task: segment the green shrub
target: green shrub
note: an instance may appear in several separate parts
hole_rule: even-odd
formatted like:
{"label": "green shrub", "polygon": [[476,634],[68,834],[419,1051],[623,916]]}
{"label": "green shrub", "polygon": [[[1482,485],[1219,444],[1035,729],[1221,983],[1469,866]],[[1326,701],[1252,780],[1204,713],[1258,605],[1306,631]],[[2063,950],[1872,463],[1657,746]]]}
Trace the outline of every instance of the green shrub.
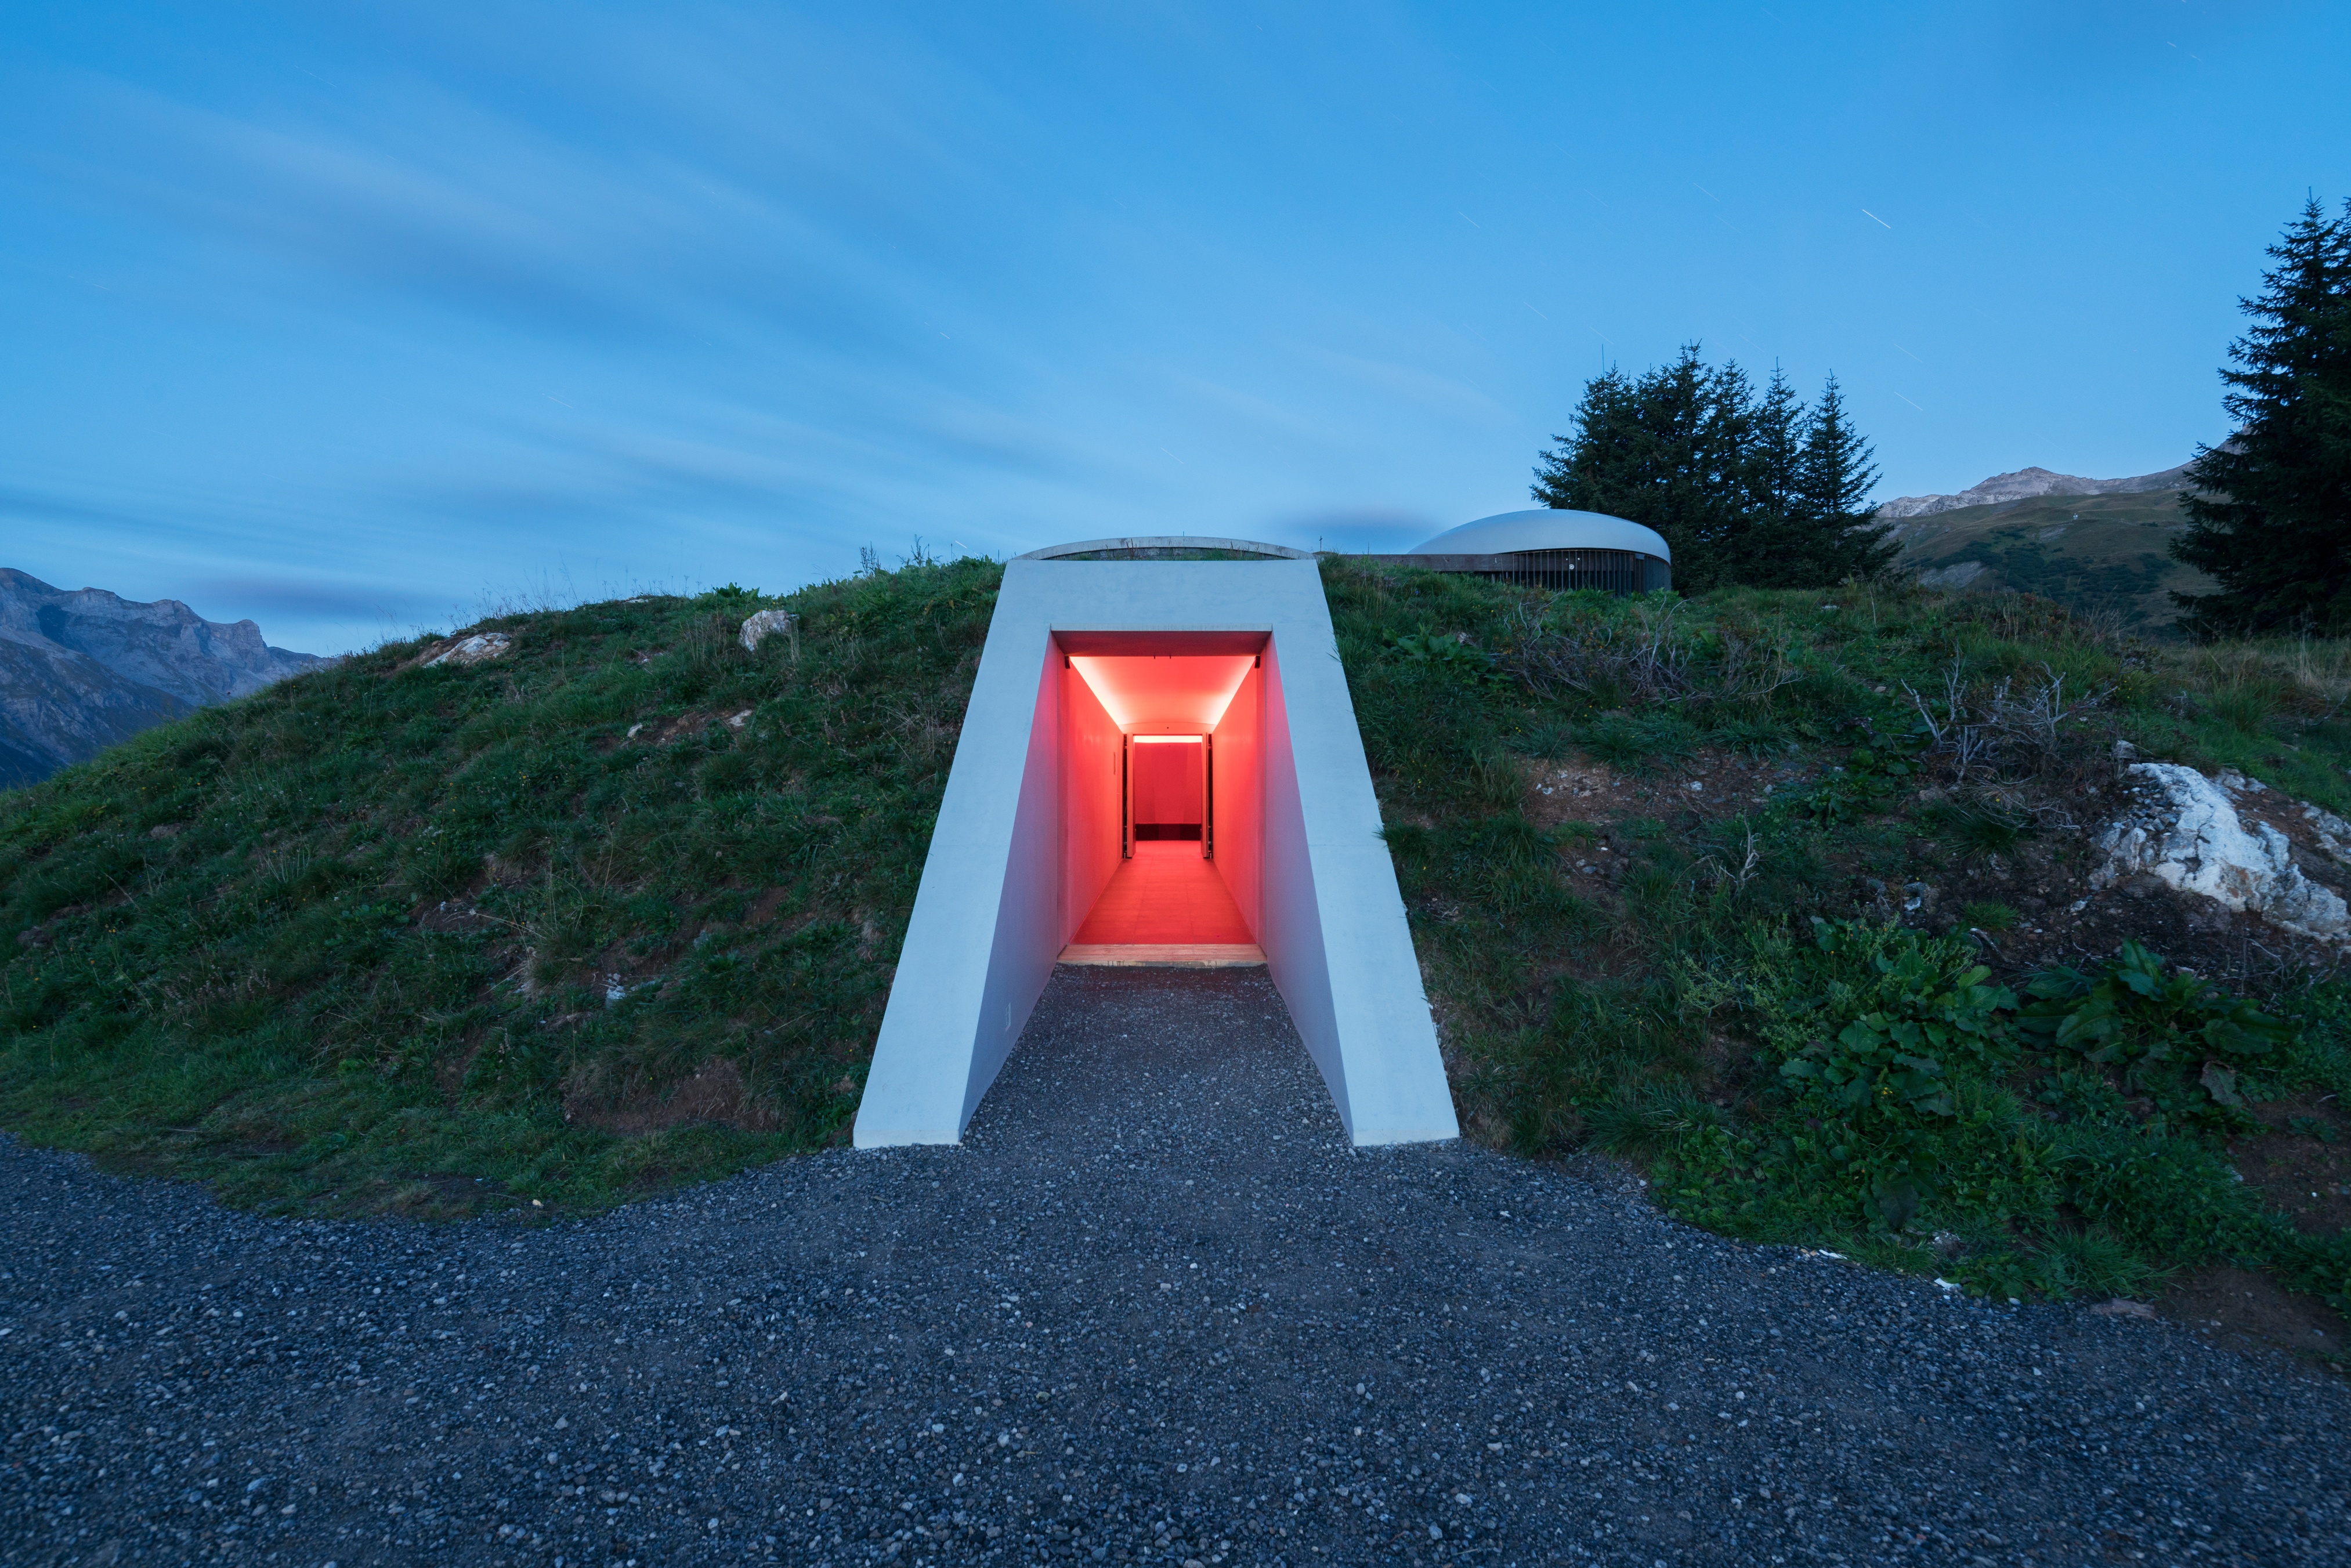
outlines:
{"label": "green shrub", "polygon": [[2020,1026],[2059,1053],[2115,1071],[2125,1089],[2151,1095],[2159,1110],[2171,1116],[2215,1121],[2220,1126],[2242,1126],[2244,1118],[2225,1113],[2243,1103],[2239,1080],[2294,1039],[2294,1027],[2202,979],[2172,970],[2141,944],[2126,941],[2118,956],[2090,974],[2060,966],[2036,977],[2028,988],[2034,999],[2022,1009]]}

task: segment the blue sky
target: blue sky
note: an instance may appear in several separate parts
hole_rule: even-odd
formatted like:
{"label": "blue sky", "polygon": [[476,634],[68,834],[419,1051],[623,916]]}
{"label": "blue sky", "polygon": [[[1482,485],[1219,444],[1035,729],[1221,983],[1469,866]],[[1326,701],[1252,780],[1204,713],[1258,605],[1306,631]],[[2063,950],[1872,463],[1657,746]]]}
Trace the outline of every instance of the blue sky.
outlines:
{"label": "blue sky", "polygon": [[486,601],[738,581],[775,591],[854,570],[860,545],[1002,553],[1104,534],[1190,532],[1386,549],[1526,501],[1529,468],[1604,359],[1645,367],[1692,339],[1761,372],[1780,362],[1809,394],[1833,370],[1881,455],[1884,496],[1950,490],[2031,463],[2103,477],[2164,468],[2222,433],[2216,371],[2269,243],[2304,198],[2351,195],[2351,6],[2188,0],[1915,5],[42,5],[16,0],[0,67],[1,566],[259,622],[277,644],[329,652],[464,617]]}

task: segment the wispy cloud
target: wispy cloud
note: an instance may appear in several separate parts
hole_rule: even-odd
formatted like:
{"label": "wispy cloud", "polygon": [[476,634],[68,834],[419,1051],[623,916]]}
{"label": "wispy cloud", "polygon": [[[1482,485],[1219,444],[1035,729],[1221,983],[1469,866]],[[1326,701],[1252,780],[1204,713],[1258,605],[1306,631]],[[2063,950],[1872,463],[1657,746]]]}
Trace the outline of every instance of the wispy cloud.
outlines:
{"label": "wispy cloud", "polygon": [[[2078,298],[2081,184],[2015,185],[1973,246],[1854,245],[1871,227],[1931,236],[1985,200],[1961,175],[2001,136],[2022,151],[1998,167],[2094,168],[2113,211],[2154,211],[2236,119],[2185,100],[1981,116],[1907,112],[1819,84],[1917,80],[1905,51],[1946,43],[1954,25],[1891,8],[1825,33],[1799,14],[1716,59],[1646,12],[1368,5],[1329,18],[1210,7],[752,7],[710,0],[640,12],[507,0],[369,9],[155,0],[131,26],[89,7],[33,7],[0,55],[0,206],[9,219],[0,314],[0,510],[14,565],[144,595],[223,592],[297,647],[373,630],[381,593],[402,615],[566,563],[581,580],[785,580],[848,570],[858,545],[942,537],[996,550],[1112,532],[1256,532],[1397,547],[1510,502],[1596,362],[1649,363],[1710,322],[1738,320],[1803,382],[1914,333],[1921,301],[1982,298],[2021,337],[1935,347],[1936,419],[1889,418],[1880,444],[1889,470],[2018,466],[2043,431],[2089,422],[2168,451],[2210,432],[2210,345],[2228,337],[2225,290],[2199,316],[2179,291],[2247,265],[2272,215],[2221,210],[2136,245]],[[2262,99],[2279,131],[2239,152],[2234,186],[2300,188],[2341,98],[2305,17],[2302,99]],[[1692,165],[1772,237],[1688,242]],[[2120,350],[2082,322],[2126,300],[2131,319],[2176,323]],[[2218,72],[2252,21],[2197,43]],[[2160,466],[2135,445],[2104,471]]]}

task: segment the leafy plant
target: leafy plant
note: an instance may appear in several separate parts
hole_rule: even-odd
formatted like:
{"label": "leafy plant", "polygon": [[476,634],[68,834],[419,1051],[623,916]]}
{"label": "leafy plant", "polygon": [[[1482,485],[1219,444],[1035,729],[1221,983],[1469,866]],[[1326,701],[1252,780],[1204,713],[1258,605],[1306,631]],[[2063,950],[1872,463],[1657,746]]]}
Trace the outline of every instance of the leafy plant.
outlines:
{"label": "leafy plant", "polygon": [[2033,999],[2023,1008],[2018,1021],[2029,1036],[2115,1072],[2125,1088],[2153,1094],[2165,1109],[2188,1112],[2242,1105],[2240,1075],[2294,1037],[2294,1027],[2192,975],[2167,968],[2161,958],[2137,942],[2126,941],[2117,956],[2092,973],[2059,967],[2038,975],[2027,987]]}
{"label": "leafy plant", "polygon": [[2289,1119],[2289,1130],[2296,1134],[2310,1137],[2321,1142],[2331,1145],[2339,1142],[2339,1134],[2330,1124],[2319,1118],[2299,1116]]}
{"label": "leafy plant", "polygon": [[1497,681],[1506,678],[1498,672],[1494,654],[1476,647],[1466,633],[1445,636],[1425,630],[1389,637],[1386,644],[1393,653],[1407,663],[1431,666],[1473,681]]}
{"label": "leafy plant", "polygon": [[1814,1038],[1790,1054],[1778,1070],[1809,1101],[1830,1138],[1830,1158],[1869,1167],[1871,1197],[1888,1228],[1901,1229],[1937,1179],[1929,1140],[1919,1136],[1922,1119],[1951,1117],[1956,1112],[1946,1062],[1957,1057],[1987,1065],[2012,1051],[2002,1015],[2014,1010],[2017,998],[2004,987],[1986,984],[1991,972],[1981,965],[1960,962],[1956,944],[1897,939],[1888,928],[1814,919],[1813,943],[1824,958],[1858,958],[1876,977],[1861,985],[1836,981],[1822,1002],[1827,1022],[1865,1005],[1830,1038]]}
{"label": "leafy plant", "polygon": [[1924,739],[1913,734],[1881,737],[1870,737],[1849,751],[1841,765],[1834,768],[1805,799],[1805,810],[1823,822],[1845,821],[1891,808],[1895,795],[1915,787]]}

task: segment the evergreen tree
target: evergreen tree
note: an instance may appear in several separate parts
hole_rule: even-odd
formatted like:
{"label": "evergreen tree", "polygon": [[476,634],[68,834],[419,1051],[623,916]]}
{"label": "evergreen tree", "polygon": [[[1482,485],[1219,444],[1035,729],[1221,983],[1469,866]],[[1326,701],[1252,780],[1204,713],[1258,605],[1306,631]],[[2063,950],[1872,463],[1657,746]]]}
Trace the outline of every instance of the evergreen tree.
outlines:
{"label": "evergreen tree", "polygon": [[1722,580],[1749,585],[1780,586],[1791,583],[1786,572],[1791,549],[1802,541],[1804,503],[1802,488],[1807,410],[1778,366],[1752,410],[1739,486],[1747,524],[1724,543],[1719,571]]}
{"label": "evergreen tree", "polygon": [[1751,425],[1746,486],[1750,504],[1768,526],[1784,523],[1802,515],[1807,411],[1781,368],[1775,365],[1771,381],[1756,405]]}
{"label": "evergreen tree", "polygon": [[2351,629],[2351,203],[2342,220],[2329,221],[2314,197],[2267,253],[2273,260],[2260,298],[2241,302],[2255,323],[2231,349],[2236,368],[2223,370],[2224,405],[2238,433],[2220,447],[2199,446],[2188,477],[2195,490],[2182,497],[2191,527],[2171,548],[2176,558],[2211,575],[2221,586],[2217,595],[2173,595],[2184,611],[2182,628],[2199,637],[2306,629],[2340,632]]}
{"label": "evergreen tree", "polygon": [[1611,515],[1630,516],[1619,508],[1633,504],[1634,476],[1641,465],[1647,442],[1641,426],[1633,382],[1613,366],[1586,382],[1583,397],[1572,416],[1573,435],[1554,437],[1562,445],[1541,452],[1532,495],[1547,507],[1606,512]]}
{"label": "evergreen tree", "polygon": [[1690,344],[1671,362],[1632,381],[1613,369],[1590,382],[1573,417],[1573,434],[1556,438],[1562,445],[1541,452],[1532,494],[1546,505],[1602,512],[1643,523],[1665,537],[1673,554],[1677,583],[1694,592],[1712,585],[1747,520],[1741,485],[1752,399],[1748,381],[1734,364],[1719,372],[1706,367],[1698,344]]}
{"label": "evergreen tree", "polygon": [[1792,583],[1823,584],[1873,575],[1889,566],[1899,553],[1899,546],[1888,538],[1892,525],[1875,524],[1868,498],[1879,475],[1872,445],[1853,427],[1844,412],[1840,385],[1832,372],[1807,422],[1798,488],[1800,528],[1789,542]]}
{"label": "evergreen tree", "polygon": [[1676,584],[1689,593],[1733,583],[1764,586],[1815,586],[1880,569],[1896,553],[1864,508],[1876,475],[1869,446],[1847,422],[1834,377],[1819,408],[1808,410],[1778,370],[1760,398],[1736,362],[1710,371],[1695,343],[1671,362],[1632,379],[1614,368],[1587,382],[1569,434],[1541,453],[1531,493],[1545,505],[1605,513],[1642,523],[1662,534],[1672,551]]}

